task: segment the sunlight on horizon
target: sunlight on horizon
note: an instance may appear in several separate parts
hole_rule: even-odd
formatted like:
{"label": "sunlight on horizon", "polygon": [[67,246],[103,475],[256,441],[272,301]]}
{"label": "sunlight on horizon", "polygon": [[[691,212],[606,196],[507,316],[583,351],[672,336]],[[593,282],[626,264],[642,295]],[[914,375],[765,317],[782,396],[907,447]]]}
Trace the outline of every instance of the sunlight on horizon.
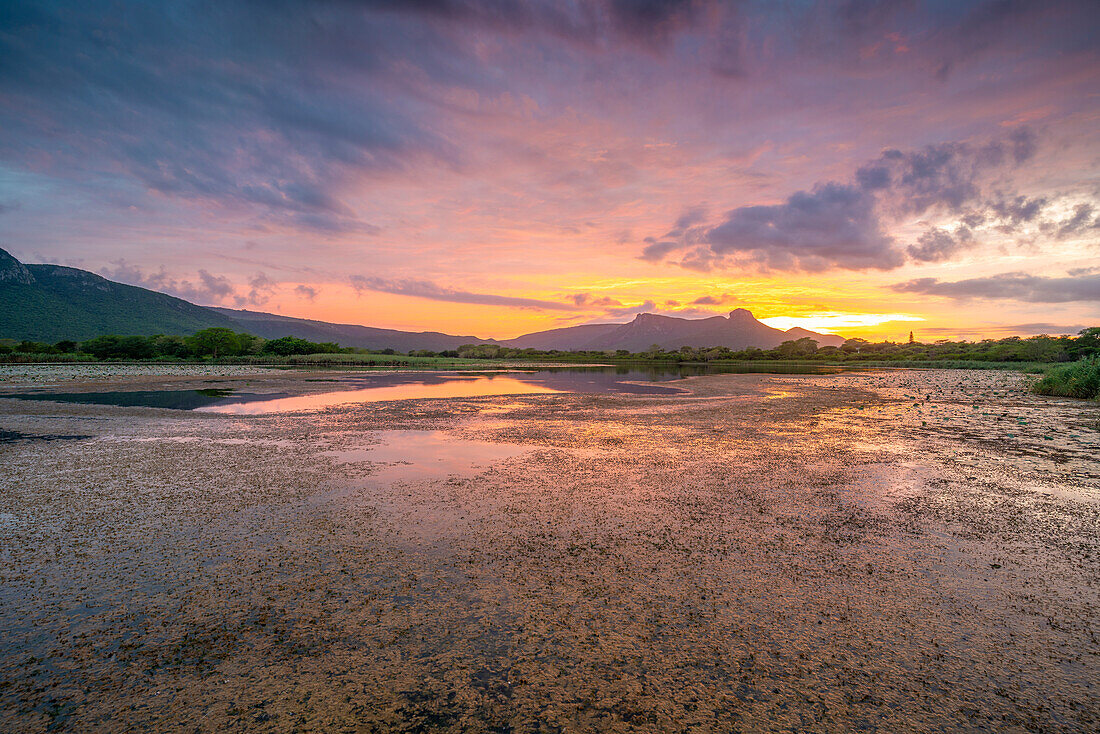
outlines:
{"label": "sunlight on horizon", "polygon": [[848,328],[870,327],[892,322],[922,322],[927,320],[917,315],[899,313],[879,314],[867,314],[827,312],[795,317],[773,317],[758,319],[762,322],[774,328],[785,330],[797,327],[828,334]]}

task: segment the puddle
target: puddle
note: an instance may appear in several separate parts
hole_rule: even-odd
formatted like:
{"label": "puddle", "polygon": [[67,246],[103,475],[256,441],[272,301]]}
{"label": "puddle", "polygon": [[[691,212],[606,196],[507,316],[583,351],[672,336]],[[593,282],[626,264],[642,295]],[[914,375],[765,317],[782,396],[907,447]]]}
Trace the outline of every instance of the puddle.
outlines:
{"label": "puddle", "polygon": [[358,389],[329,392],[244,403],[232,403],[206,406],[195,409],[199,412],[207,412],[238,415],[253,415],[270,413],[310,411],[339,405],[417,399],[463,398],[502,395],[558,393],[562,391],[527,383],[510,377],[476,377],[454,376],[451,380],[440,383],[430,384],[421,382],[396,385],[383,385]]}
{"label": "puddle", "polygon": [[335,378],[304,378],[303,382],[327,384],[316,393],[243,393],[220,389],[182,390],[146,390],[74,393],[41,391],[1,394],[0,398],[133,407],[145,407],[240,415],[311,411],[342,405],[416,399],[438,399],[563,393],[657,395],[671,396],[691,393],[687,389],[660,383],[706,374],[758,372],[805,373],[836,372],[837,368],[777,365],[725,366],[716,368],[678,365],[648,366],[570,367],[533,370],[363,373]]}
{"label": "puddle", "polygon": [[91,438],[91,435],[83,435],[73,434],[69,435],[53,434],[28,434],[16,431],[0,430],[0,444],[7,444],[20,442],[47,441],[81,440]]}
{"label": "puddle", "polygon": [[402,430],[388,430],[375,432],[383,443],[353,449],[324,452],[344,463],[368,462],[387,465],[371,474],[371,482],[415,481],[444,478],[456,475],[470,475],[501,461],[520,455],[530,450],[530,446],[461,439],[442,431]]}
{"label": "puddle", "polygon": [[212,405],[229,401],[243,402],[255,400],[269,400],[276,396],[268,394],[236,394],[227,390],[206,389],[202,390],[153,390],[65,393],[43,392],[8,394],[1,394],[0,398],[9,399],[117,406],[122,407],[145,407],[184,410],[193,410]]}

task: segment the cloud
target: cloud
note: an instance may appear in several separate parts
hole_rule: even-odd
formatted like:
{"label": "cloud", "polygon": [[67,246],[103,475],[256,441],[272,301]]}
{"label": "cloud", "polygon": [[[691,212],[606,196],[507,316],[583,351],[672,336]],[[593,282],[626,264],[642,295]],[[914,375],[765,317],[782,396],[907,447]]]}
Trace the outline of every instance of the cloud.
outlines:
{"label": "cloud", "polygon": [[[924,262],[944,261],[974,243],[971,231],[963,224],[952,234],[938,227],[928,231],[914,244],[903,250],[887,231],[889,223],[934,212],[953,213],[977,224],[989,218],[1012,224],[1035,219],[1047,200],[1014,196],[983,204],[983,184],[990,175],[1026,162],[1035,154],[1036,134],[1021,127],[1000,138],[980,144],[961,142],[933,145],[907,152],[891,149],[856,169],[851,182],[827,181],[792,194],[780,204],[743,206],[730,211],[713,227],[695,226],[703,215],[696,211],[681,217],[664,238],[647,238],[639,259],[657,263],[677,251],[685,252],[679,265],[704,272],[732,257],[734,264],[752,263],[770,270],[818,272],[833,269],[861,270],[898,268],[909,258]],[[965,208],[969,205],[984,205],[989,214]]]}
{"label": "cloud", "polygon": [[[163,262],[154,249],[208,243],[207,252],[259,240],[282,265],[303,263],[334,273],[353,255],[385,272],[448,272],[454,283],[486,268],[473,254],[490,251],[499,267],[557,267],[586,247],[611,246],[615,232],[637,231],[641,258],[702,270],[743,262],[777,270],[884,269],[909,256],[934,260],[950,250],[894,236],[893,219],[925,206],[984,221],[993,178],[1035,155],[1037,138],[1013,121],[1019,112],[1046,114],[1033,123],[1066,141],[1044,142],[1044,149],[1080,153],[1096,103],[1088,70],[1095,68],[1097,15],[1091,6],[1069,2],[875,3],[715,3],[704,0],[594,0],[590,2],[471,0],[237,3],[176,2],[171,10],[138,0],[117,0],[108,13],[93,3],[61,0],[49,3],[7,3],[0,7],[0,185],[23,210],[4,212],[5,231],[22,246],[63,258],[95,245],[103,262],[151,241],[144,264]],[[1005,135],[994,144],[918,145],[1004,123]],[[1042,171],[1037,179],[1069,189],[1088,178],[1088,156],[1079,157],[1083,173]],[[266,297],[235,274],[242,299]],[[928,225],[954,234],[958,223],[930,216]],[[551,228],[562,243],[559,253],[541,249]],[[386,241],[341,236],[380,233]],[[199,276],[188,274],[190,288],[205,288]],[[654,212],[668,211],[667,220],[650,224]]]}
{"label": "cloud", "polygon": [[974,244],[974,239],[970,230],[965,227],[960,227],[953,233],[940,228],[933,228],[927,231],[919,237],[917,245],[912,245],[907,248],[907,252],[912,260],[920,262],[939,262],[951,259],[961,251],[970,247]]}
{"label": "cloud", "polygon": [[315,300],[319,292],[316,287],[301,284],[296,286],[294,290],[297,295],[311,302]]}
{"label": "cloud", "polygon": [[691,302],[694,305],[723,305],[740,302],[740,299],[733,295],[728,293],[725,293],[715,296],[708,295],[699,297]]}
{"label": "cloud", "polygon": [[1040,197],[1029,199],[1024,196],[1016,196],[1010,199],[1000,199],[989,203],[987,207],[988,214],[996,217],[1005,225],[1011,228],[1025,222],[1030,222],[1036,219],[1048,202],[1047,198]]}
{"label": "cloud", "polygon": [[277,288],[277,284],[261,272],[249,280],[249,292],[244,296],[237,296],[234,300],[238,306],[250,305],[259,306],[264,304],[269,301]]}
{"label": "cloud", "polygon": [[622,305],[620,301],[607,296],[595,297],[588,293],[579,293],[572,296],[572,300],[575,305],[579,307],[595,307],[599,308],[606,307],[617,307]]}
{"label": "cloud", "polygon": [[921,215],[935,208],[956,212],[980,198],[982,177],[989,172],[1024,163],[1036,154],[1036,135],[1027,128],[1017,128],[1003,138],[977,145],[965,142],[956,142],[933,145],[909,152],[893,149],[885,150],[879,158],[860,167],[855,173],[856,183],[862,190],[879,194],[885,209],[895,214]]}
{"label": "cloud", "polygon": [[744,254],[771,269],[784,270],[820,271],[835,267],[850,269],[889,269],[899,266],[905,259],[890,237],[885,234],[875,210],[875,197],[861,187],[831,182],[815,186],[811,191],[797,191],[782,204],[744,207],[729,212],[725,220],[708,231],[706,240],[715,255]]}
{"label": "cloud", "polygon": [[971,328],[955,327],[928,327],[920,329],[920,336],[924,337],[930,335],[935,337],[954,338],[961,335],[991,338],[1001,338],[1009,336],[1060,335],[1075,335],[1087,327],[1083,325],[1066,325],[1043,322],[1009,325],[983,325]]}
{"label": "cloud", "polygon": [[228,3],[212,14],[202,3],[182,3],[170,13],[143,2],[122,2],[109,14],[79,1],[20,8],[4,7],[0,40],[0,95],[6,99],[0,122],[5,130],[0,153],[7,161],[38,161],[57,178],[84,181],[110,174],[166,198],[180,199],[257,217],[264,222],[321,232],[373,232],[341,193],[344,187],[361,173],[399,170],[421,156],[444,162],[455,159],[449,143],[407,103],[394,103],[380,87],[388,56],[400,54],[405,35],[360,13],[342,11],[333,4],[284,3],[267,10],[248,3]]}
{"label": "cloud", "polygon": [[940,296],[963,300],[974,299],[1013,300],[1036,303],[1100,302],[1100,272],[1064,277],[1048,277],[1031,275],[1020,272],[1011,272],[985,277],[981,277],[951,282],[946,282],[933,278],[921,278],[889,286],[896,292]]}
{"label": "cloud", "polygon": [[113,267],[100,269],[99,274],[109,279],[169,294],[202,305],[219,304],[234,293],[234,286],[224,275],[215,276],[204,269],[198,269],[198,282],[185,279],[172,278],[162,267],[158,272],[147,273],[123,260],[113,261]]}
{"label": "cloud", "polygon": [[649,237],[644,240],[647,243],[639,257],[640,259],[652,262],[659,262],[672,252],[682,248],[683,246],[680,242],[674,241],[659,241],[651,237]]}
{"label": "cloud", "polygon": [[513,307],[518,308],[544,310],[580,310],[582,306],[576,303],[566,303],[544,300],[476,293],[447,288],[424,280],[402,279],[394,280],[371,276],[351,275],[350,281],[353,288],[358,292],[373,291],[448,302]]}
{"label": "cloud", "polygon": [[609,308],[605,311],[604,318],[621,318],[629,316],[634,316],[641,313],[652,313],[657,311],[657,304],[652,300],[648,299],[642,303],[634,306],[626,306],[618,308]]}
{"label": "cloud", "polygon": [[1100,229],[1100,217],[1093,218],[1094,206],[1088,203],[1080,203],[1075,207],[1073,215],[1067,219],[1057,224],[1056,236],[1060,239],[1091,229]]}

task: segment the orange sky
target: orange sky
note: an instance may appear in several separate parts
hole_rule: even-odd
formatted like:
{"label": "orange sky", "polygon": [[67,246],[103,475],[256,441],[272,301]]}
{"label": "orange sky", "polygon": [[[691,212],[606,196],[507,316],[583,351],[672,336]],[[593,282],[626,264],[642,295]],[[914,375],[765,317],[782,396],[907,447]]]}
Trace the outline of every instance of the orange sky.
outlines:
{"label": "orange sky", "polygon": [[642,11],[627,3],[470,2],[461,13],[439,14],[420,4],[372,8],[313,3],[284,8],[276,24],[251,5],[231,6],[215,17],[185,3],[170,15],[149,4],[121,2],[108,14],[76,2],[12,14],[0,45],[9,72],[0,76],[0,239],[24,262],[61,262],[203,303],[339,322],[500,338],[593,321],[626,321],[643,310],[696,318],[744,307],[769,323],[879,339],[934,339],[1072,332],[1100,322],[1100,68],[1095,7],[1070,0],[1008,6],[992,2],[888,4],[858,17],[830,3],[778,4],[672,3]]}

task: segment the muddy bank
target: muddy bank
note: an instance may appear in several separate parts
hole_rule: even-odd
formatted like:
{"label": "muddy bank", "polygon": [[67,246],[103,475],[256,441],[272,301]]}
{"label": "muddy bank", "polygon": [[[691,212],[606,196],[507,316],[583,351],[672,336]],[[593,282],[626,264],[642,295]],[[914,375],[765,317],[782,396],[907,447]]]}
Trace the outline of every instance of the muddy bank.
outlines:
{"label": "muddy bank", "polygon": [[[689,396],[545,395],[370,404],[295,415],[226,416],[151,409],[0,401],[0,429],[28,438],[1,444],[0,571],[0,728],[7,730],[311,730],[685,731],[689,730],[1084,731],[1100,725],[1097,690],[1100,619],[1100,410],[1090,404],[1038,398],[1012,373],[901,371],[807,377],[728,375],[686,379]],[[275,393],[311,376],[187,375],[194,380],[258,380]],[[435,452],[410,431],[426,431],[457,448]]]}

